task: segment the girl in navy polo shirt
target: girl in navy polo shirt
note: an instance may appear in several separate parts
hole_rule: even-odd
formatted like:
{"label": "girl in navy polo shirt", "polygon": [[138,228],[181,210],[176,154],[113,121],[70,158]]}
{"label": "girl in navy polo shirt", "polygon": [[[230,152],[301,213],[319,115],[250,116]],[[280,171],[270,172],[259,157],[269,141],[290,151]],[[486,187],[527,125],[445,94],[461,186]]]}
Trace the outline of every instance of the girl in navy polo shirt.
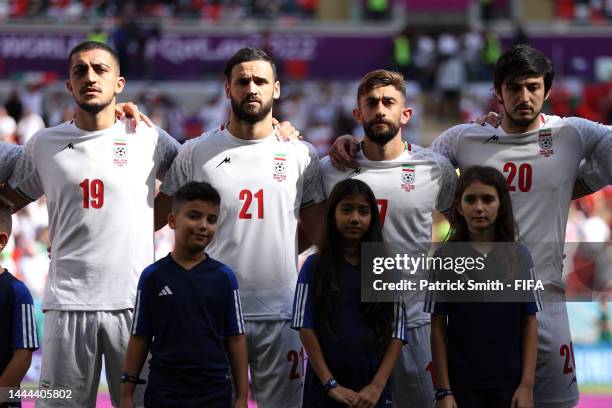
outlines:
{"label": "girl in navy polo shirt", "polygon": [[320,252],[309,257],[300,271],[294,302],[292,327],[299,330],[301,339],[309,357],[304,388],[303,407],[321,408],[354,406],[365,407],[392,407],[391,394],[387,382],[401,350],[402,345],[406,342],[405,315],[403,303],[361,303],[360,270],[361,242],[382,242],[382,233],[377,204],[371,189],[360,180],[348,179],[336,184],[328,199],[324,236],[320,245]]}
{"label": "girl in navy polo shirt", "polygon": [[[533,407],[533,391],[537,348],[536,295],[527,302],[468,302],[462,301],[438,302],[426,304],[426,311],[432,312],[431,340],[436,389],[436,408],[511,408]],[[507,269],[518,269],[521,276],[533,277],[533,264],[529,253],[525,247],[515,242],[517,234],[508,187],[504,176],[493,167],[474,166],[465,170],[460,176],[450,216],[451,229],[448,242],[454,243],[442,246],[437,252],[436,256],[454,255],[459,247],[462,256],[484,259],[484,267],[480,272],[484,278],[508,275]],[[510,243],[495,246],[495,242]]]}

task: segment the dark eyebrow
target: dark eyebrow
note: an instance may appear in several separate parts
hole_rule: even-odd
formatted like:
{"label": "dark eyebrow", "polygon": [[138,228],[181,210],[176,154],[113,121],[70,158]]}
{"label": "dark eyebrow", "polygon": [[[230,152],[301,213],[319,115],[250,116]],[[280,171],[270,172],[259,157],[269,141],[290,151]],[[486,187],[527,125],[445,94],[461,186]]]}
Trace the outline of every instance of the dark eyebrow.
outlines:
{"label": "dark eyebrow", "polygon": [[366,97],[365,101],[368,102],[376,102],[381,99],[384,101],[389,102],[397,100],[393,97],[389,96],[378,97],[370,96],[371,97]]}

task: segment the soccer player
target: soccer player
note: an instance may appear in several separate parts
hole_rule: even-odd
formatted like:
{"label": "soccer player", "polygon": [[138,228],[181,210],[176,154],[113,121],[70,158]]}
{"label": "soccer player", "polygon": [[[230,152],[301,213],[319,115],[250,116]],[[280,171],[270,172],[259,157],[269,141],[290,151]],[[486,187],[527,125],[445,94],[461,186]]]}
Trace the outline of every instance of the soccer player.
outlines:
{"label": "soccer player", "polygon": [[298,141],[283,142],[277,141],[272,123],[272,104],[280,96],[280,86],[273,63],[269,56],[259,49],[245,48],[235,53],[228,61],[225,68],[225,93],[231,104],[230,122],[184,144],[161,187],[161,192],[171,196],[187,181],[209,181],[219,192],[222,199],[218,233],[207,249],[210,256],[228,265],[236,274],[240,288],[246,328],[252,384],[255,397],[260,408],[289,408],[301,406],[302,372],[302,356],[299,336],[290,326],[293,296],[297,275],[297,224],[299,219],[312,242],[318,234],[324,199],[317,153],[311,145]]}
{"label": "soccer player", "polygon": [[218,225],[220,197],[217,191],[206,182],[188,182],[175,193],[172,213],[168,216],[169,226],[175,231],[175,247],[172,253],[145,269],[139,281],[135,315],[127,352],[123,380],[121,407],[130,408],[134,406],[132,398],[135,386],[143,381],[137,379],[150,348],[152,356],[150,363],[151,367],[145,394],[145,404],[147,408],[174,406],[200,408],[230,408],[232,404],[232,389],[229,378],[230,365],[236,391],[235,408],[247,408],[248,380],[246,343],[238,287],[234,273],[225,265],[209,257],[204,251],[214,236]]}
{"label": "soccer player", "polygon": [[[7,402],[9,395],[5,388],[9,387],[18,389],[23,378],[30,367],[33,351],[39,348],[32,296],[26,286],[5,269],[0,266],[0,408],[18,408],[22,405],[18,402]],[[12,205],[5,197],[0,197],[0,252],[6,246],[11,232],[12,222],[11,216],[12,212]]]}
{"label": "soccer player", "polygon": [[[143,269],[154,261],[153,239],[155,179],[161,177],[169,167],[178,150],[178,143],[160,129],[139,125],[134,128],[128,120],[115,120],[115,97],[124,89],[125,79],[121,77],[117,56],[109,46],[95,42],[83,42],[70,52],[67,88],[77,104],[76,120],[37,132],[28,143],[9,182],[8,197],[19,208],[45,194],[49,216],[49,229],[52,245],[49,275],[43,302],[44,319],[43,350],[40,386],[73,390],[71,399],[53,401],[39,400],[38,407],[52,406],[94,407],[103,357],[112,401],[115,406],[119,404],[121,376],[139,275]],[[163,226],[167,221],[158,219],[157,226]]]}
{"label": "soccer player", "polygon": [[[413,109],[405,106],[405,86],[402,74],[384,70],[375,70],[362,77],[357,93],[357,107],[353,112],[356,120],[364,126],[365,138],[356,159],[358,168],[341,171],[335,168],[328,157],[321,160],[324,188],[328,195],[339,180],[354,178],[364,181],[373,190],[379,204],[385,242],[413,242],[415,255],[428,252],[432,228],[432,211],[446,212],[450,209],[457,179],[453,166],[446,158],[429,150],[403,141],[401,127],[409,121]],[[392,391],[395,406],[426,407],[433,405],[434,393],[430,363],[431,359],[430,344],[430,316],[423,312],[422,302],[408,302],[406,306],[407,313],[408,339],[392,377]]]}
{"label": "soccer player", "polygon": [[[565,408],[575,406],[579,397],[568,318],[564,297],[564,284],[562,278],[563,244],[569,208],[575,184],[585,194],[610,183],[612,171],[612,134],[609,127],[579,118],[564,118],[542,114],[541,110],[553,83],[554,71],[552,64],[542,53],[527,45],[517,45],[504,53],[494,67],[494,88],[497,99],[502,103],[505,113],[499,128],[474,124],[458,125],[446,131],[433,142],[431,149],[446,156],[459,170],[474,165],[488,165],[501,171],[507,178],[520,235],[533,256],[536,272],[545,285],[543,299],[557,298],[562,300],[544,302],[542,312],[537,314],[539,343],[534,393],[534,400],[537,407]],[[343,150],[344,139],[335,146],[335,150]],[[586,166],[579,172],[580,162],[586,158]]]}

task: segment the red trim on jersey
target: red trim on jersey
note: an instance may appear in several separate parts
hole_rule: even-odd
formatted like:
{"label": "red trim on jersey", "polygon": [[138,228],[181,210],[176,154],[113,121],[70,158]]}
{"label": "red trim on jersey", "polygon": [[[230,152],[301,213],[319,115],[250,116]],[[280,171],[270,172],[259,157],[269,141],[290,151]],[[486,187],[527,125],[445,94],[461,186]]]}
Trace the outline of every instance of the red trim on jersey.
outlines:
{"label": "red trim on jersey", "polygon": [[412,148],[411,143],[407,143],[407,151],[410,152],[412,151]]}
{"label": "red trim on jersey", "polygon": [[540,121],[543,125],[545,123],[546,119],[545,120],[545,116],[544,114],[540,114]]}

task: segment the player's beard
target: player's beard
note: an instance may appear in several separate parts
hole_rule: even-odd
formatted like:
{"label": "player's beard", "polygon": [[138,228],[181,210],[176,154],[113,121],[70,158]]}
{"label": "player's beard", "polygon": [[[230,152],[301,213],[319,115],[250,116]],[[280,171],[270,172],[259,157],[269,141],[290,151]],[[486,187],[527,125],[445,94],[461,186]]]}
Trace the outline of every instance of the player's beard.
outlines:
{"label": "player's beard", "polygon": [[[375,143],[381,146],[385,145],[395,137],[398,133],[400,129],[400,123],[395,123],[380,117],[364,123],[363,125],[365,136]],[[383,123],[387,125],[387,130],[378,130],[374,129],[374,126]]]}
{"label": "player's beard", "polygon": [[508,111],[504,106],[504,113],[512,123],[516,127],[523,127],[527,128],[538,119],[540,115],[541,109],[536,112],[534,109],[534,114],[532,118],[518,117],[512,113],[508,112]]}
{"label": "player's beard", "polygon": [[260,106],[258,110],[252,111],[248,111],[243,107],[253,99],[247,97],[241,102],[231,96],[231,102],[232,110],[238,119],[251,124],[254,124],[264,119],[270,112],[272,108],[273,101],[272,97],[269,101],[259,100]]}

